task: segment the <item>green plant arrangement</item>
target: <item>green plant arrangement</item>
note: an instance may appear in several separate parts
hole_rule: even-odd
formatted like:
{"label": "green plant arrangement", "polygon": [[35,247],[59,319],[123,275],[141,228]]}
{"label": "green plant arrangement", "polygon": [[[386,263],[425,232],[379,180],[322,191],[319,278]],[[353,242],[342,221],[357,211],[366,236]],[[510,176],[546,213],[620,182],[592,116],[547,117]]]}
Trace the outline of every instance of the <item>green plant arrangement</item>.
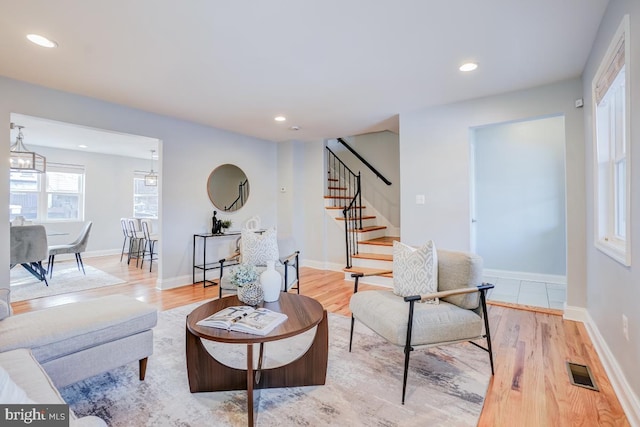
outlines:
{"label": "green plant arrangement", "polygon": [[232,221],[230,220],[220,220],[220,224],[222,229],[227,229],[232,226]]}
{"label": "green plant arrangement", "polygon": [[258,275],[256,270],[254,266],[250,264],[241,264],[236,267],[231,275],[230,280],[231,284],[237,287],[241,287],[249,283],[252,283],[258,280]]}

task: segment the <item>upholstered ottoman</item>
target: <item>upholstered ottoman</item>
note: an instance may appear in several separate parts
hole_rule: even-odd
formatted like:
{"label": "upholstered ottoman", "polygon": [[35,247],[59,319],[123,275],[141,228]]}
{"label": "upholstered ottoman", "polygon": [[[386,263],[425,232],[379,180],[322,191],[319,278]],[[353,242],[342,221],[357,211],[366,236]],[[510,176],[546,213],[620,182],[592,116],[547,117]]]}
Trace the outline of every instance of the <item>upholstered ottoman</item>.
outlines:
{"label": "upholstered ottoman", "polygon": [[40,363],[56,386],[61,387],[138,360],[140,367],[140,380],[144,379],[147,359],[153,352],[153,335],[152,328],[157,324],[157,310],[150,305],[122,295],[113,295],[92,300],[72,303],[41,310],[8,317],[0,322],[0,352],[21,348],[29,348],[36,360]]}

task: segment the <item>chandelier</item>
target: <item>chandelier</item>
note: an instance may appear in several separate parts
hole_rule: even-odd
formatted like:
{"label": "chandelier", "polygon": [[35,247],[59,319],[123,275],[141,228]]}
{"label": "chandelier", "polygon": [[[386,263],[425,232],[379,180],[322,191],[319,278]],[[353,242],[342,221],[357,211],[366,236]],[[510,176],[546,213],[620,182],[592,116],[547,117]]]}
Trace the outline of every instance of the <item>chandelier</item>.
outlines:
{"label": "chandelier", "polygon": [[149,173],[144,176],[144,182],[145,186],[157,186],[158,184],[158,175],[154,172],[153,167],[153,162],[155,151],[156,150],[151,150],[151,169]]}
{"label": "chandelier", "polygon": [[46,173],[46,158],[43,156],[26,148],[23,142],[23,136],[22,129],[25,127],[11,123],[9,128],[13,129],[18,128],[18,134],[15,143],[10,146],[10,169],[13,171],[25,171],[41,173]]}

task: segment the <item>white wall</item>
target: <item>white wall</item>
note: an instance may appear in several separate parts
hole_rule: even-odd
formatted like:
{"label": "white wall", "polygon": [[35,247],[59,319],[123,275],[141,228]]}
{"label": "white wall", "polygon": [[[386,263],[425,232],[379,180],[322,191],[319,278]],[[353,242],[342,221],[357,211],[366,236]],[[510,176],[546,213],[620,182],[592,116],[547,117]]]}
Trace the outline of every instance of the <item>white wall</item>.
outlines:
{"label": "white wall", "polygon": [[[582,96],[582,84],[580,78],[541,87],[432,108],[400,115],[401,212],[402,240],[408,244],[419,245],[432,238],[438,247],[455,250],[470,250],[470,178],[469,141],[471,128],[493,124],[556,115],[564,115],[565,121],[567,200],[567,234],[568,256],[567,260],[568,304],[582,307],[586,305],[584,252],[585,244],[585,199],[583,110],[575,108],[574,101]],[[414,199],[417,194],[426,195],[426,205],[417,205]]]}
{"label": "white wall", "polygon": [[[45,147],[30,144],[29,148],[45,156],[49,165],[53,162],[80,165],[85,166],[85,210],[84,215],[85,221],[93,221],[86,255],[120,253],[124,238],[121,231],[120,218],[133,216],[133,183],[134,171],[149,170],[149,160],[80,151],[68,150]],[[46,224],[48,229],[69,233],[65,236],[54,236],[48,238],[49,244],[61,244],[68,243],[74,240],[80,232],[84,222],[54,222]]]}
{"label": "white wall", "polygon": [[317,268],[340,269],[345,265],[344,235],[325,212],[324,203],[324,195],[326,184],[326,175],[324,167],[325,151],[324,141],[315,141],[311,142],[287,142],[278,144],[278,174],[279,186],[286,187],[286,193],[279,193],[278,220],[279,234],[286,235],[289,231],[301,252],[301,264]]}
{"label": "white wall", "polygon": [[[17,113],[75,124],[160,139],[160,233],[162,237],[159,250],[159,287],[166,288],[191,283],[193,233],[210,231],[213,207],[207,195],[206,186],[208,176],[215,167],[227,163],[235,164],[246,172],[251,186],[251,194],[245,207],[233,214],[224,214],[238,227],[252,215],[260,214],[264,226],[276,226],[277,200],[277,155],[275,143],[113,104],[0,77],[0,127],[4,126],[5,132],[0,132],[0,143],[6,147],[0,159],[0,174],[6,177],[6,185],[0,187],[0,195],[8,201],[8,166],[10,113]],[[0,221],[8,225],[0,229],[0,239],[6,243],[0,248],[0,257],[5,259],[4,268],[0,269],[0,286],[8,286],[9,276],[8,210],[0,212]],[[221,239],[208,250],[212,259],[228,255],[230,243],[227,239]]]}
{"label": "white wall", "polygon": [[548,275],[566,276],[566,264],[564,121],[563,116],[481,127],[473,131],[475,150],[475,202],[476,252],[483,257],[485,268]]}
{"label": "white wall", "polygon": [[[637,306],[640,299],[640,195],[639,187],[640,181],[640,75],[637,67],[640,62],[640,3],[636,0],[613,0],[608,6],[583,74],[583,89],[585,97],[585,134],[587,183],[586,190],[587,197],[586,258],[587,277],[586,279],[588,312],[610,352],[610,356],[616,361],[634,394],[637,406],[640,392],[640,370],[637,365],[640,358],[640,311]],[[594,247],[593,146],[593,116],[592,81],[608,47],[625,13],[630,14],[630,65],[633,69],[627,70],[627,77],[630,81],[631,95],[631,124],[629,169],[631,173],[631,267],[625,267],[598,250]],[[626,314],[629,321],[629,342],[624,338],[622,332],[622,314]],[[635,421],[639,423],[640,415],[637,411]]]}

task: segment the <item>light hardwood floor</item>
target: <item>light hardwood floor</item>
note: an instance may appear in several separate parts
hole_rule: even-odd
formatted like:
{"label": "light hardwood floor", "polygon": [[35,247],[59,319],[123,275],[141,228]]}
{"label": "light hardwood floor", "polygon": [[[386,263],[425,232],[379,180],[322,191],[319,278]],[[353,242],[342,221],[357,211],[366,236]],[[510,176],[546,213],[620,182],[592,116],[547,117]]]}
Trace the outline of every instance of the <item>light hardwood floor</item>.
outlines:
{"label": "light hardwood floor", "polygon": [[[600,362],[583,324],[563,319],[556,310],[524,310],[492,304],[489,309],[490,324],[492,330],[496,372],[490,382],[478,426],[625,426],[629,424]],[[126,284],[14,303],[15,314],[114,293],[126,294],[154,305],[160,310],[164,310],[218,296],[217,287],[203,288],[201,284],[189,285],[166,291],[155,290],[156,266],[151,273],[119,261],[119,256],[86,258],[85,263],[126,280]],[[342,273],[305,268],[301,268],[302,282],[301,293],[316,299],[330,312],[351,316],[347,305],[353,288],[351,283],[343,280]],[[588,365],[591,369],[600,391],[598,392],[570,385],[566,369],[565,361]],[[395,388],[400,396],[401,382],[400,378],[397,385],[389,384],[390,392]],[[363,285],[362,290],[374,287]],[[469,351],[481,351],[471,347]]]}

